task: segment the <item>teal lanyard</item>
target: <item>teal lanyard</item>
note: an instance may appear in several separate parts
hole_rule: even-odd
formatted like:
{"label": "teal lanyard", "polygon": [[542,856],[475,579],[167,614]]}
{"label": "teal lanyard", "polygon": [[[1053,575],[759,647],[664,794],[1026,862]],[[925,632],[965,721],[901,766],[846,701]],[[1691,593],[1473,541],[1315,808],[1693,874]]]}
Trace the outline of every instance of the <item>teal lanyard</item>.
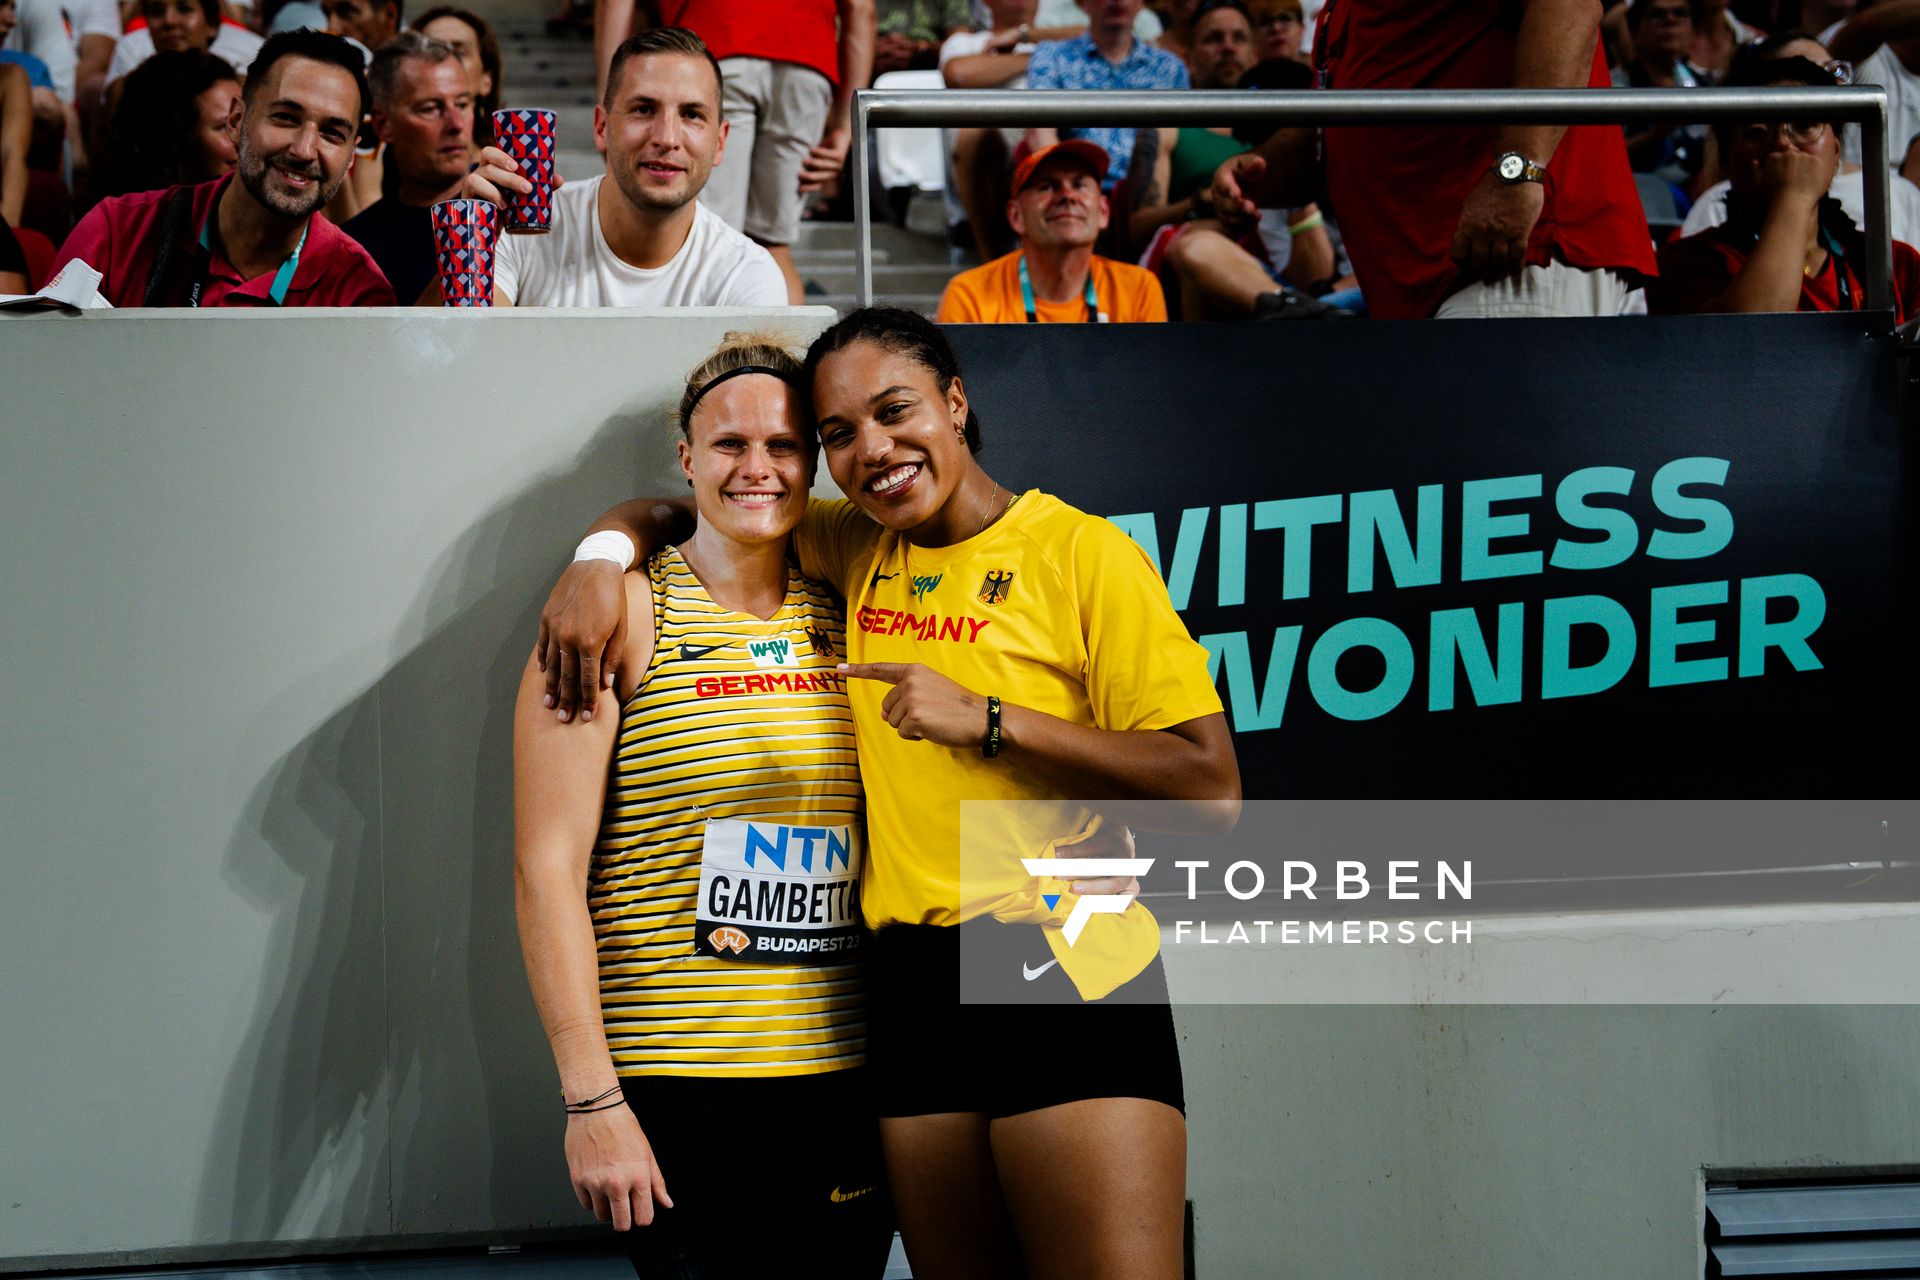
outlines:
{"label": "teal lanyard", "polygon": [[[204,253],[196,258],[195,272],[187,305],[192,308],[198,307],[210,271],[211,249],[209,227],[219,204],[216,200],[201,225],[198,242]],[[293,253],[279,266],[269,290],[269,296],[276,306],[284,305],[286,295],[292,283],[311,224],[310,218]]]}
{"label": "teal lanyard", "polygon": [[[1038,323],[1037,306],[1023,252],[1018,259],[1018,271],[1026,322]],[[1084,297],[1086,309],[1086,321],[1104,323],[1109,319],[1099,310],[1091,264],[1089,264]]]}
{"label": "teal lanyard", "polygon": [[1834,272],[1841,310],[1855,310],[1856,306],[1852,285],[1839,242],[1822,226],[1819,230],[1819,240],[1828,253],[1828,265]]}

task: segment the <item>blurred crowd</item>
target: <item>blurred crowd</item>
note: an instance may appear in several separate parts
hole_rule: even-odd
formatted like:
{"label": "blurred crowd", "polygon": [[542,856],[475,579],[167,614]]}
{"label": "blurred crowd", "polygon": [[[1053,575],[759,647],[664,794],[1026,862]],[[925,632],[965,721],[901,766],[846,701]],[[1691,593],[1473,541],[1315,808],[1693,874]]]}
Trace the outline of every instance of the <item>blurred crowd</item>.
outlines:
{"label": "blurred crowd", "polygon": [[[808,292],[791,252],[804,219],[846,217],[853,94],[863,88],[1316,92],[1354,89],[1885,85],[1889,94],[1894,302],[1902,321],[1920,308],[1920,15],[1917,0],[1040,0],[603,0],[561,10],[548,29],[592,38],[597,72],[594,138],[606,171],[554,190],[549,234],[502,237],[493,270],[495,306],[797,305]],[[1869,288],[1859,130],[1813,114],[1787,123],[1530,126],[946,128],[913,159],[916,186],[943,198],[956,273],[937,306],[941,320],[995,322],[1326,319],[1862,308]],[[509,202],[532,186],[493,133],[511,78],[487,18],[455,5],[406,14],[403,0],[0,0],[0,294],[31,291],[76,259],[101,274],[100,295],[115,305],[437,305],[442,301],[430,208],[450,199]]]}

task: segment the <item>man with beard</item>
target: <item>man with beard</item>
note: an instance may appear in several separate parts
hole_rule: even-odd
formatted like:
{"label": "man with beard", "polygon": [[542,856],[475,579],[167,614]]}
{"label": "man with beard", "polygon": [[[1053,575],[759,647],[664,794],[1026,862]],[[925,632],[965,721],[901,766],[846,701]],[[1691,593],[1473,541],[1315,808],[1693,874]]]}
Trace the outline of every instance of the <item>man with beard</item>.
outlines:
{"label": "man with beard", "polygon": [[414,302],[435,278],[437,270],[430,206],[458,196],[468,174],[474,122],[474,99],[468,74],[453,47],[410,30],[379,47],[369,71],[373,128],[385,147],[385,166],[392,180],[392,192],[343,224],[341,229],[367,249],[404,303]]}
{"label": "man with beard", "polygon": [[[770,253],[695,200],[723,152],[728,130],[721,108],[722,79],[719,67],[697,34],[670,26],[631,36],[613,52],[604,100],[595,109],[595,143],[606,159],[606,174],[555,190],[551,231],[541,235],[502,235],[495,256],[495,305],[586,307],[786,306],[787,284]],[[465,195],[505,205],[504,191],[527,193],[532,186],[503,151],[486,147],[479,168],[466,179]],[[437,284],[424,301],[438,304]]]}
{"label": "man with beard", "polygon": [[1167,313],[1162,289],[1152,274],[1138,267],[1094,255],[1093,246],[1109,220],[1109,205],[1100,185],[1107,172],[1107,154],[1101,146],[1085,140],[1067,140],[1032,152],[1016,168],[1007,214],[1020,246],[1012,253],[954,277],[940,301],[937,318],[942,323],[1133,322],[1166,321]]}
{"label": "man with beard", "polygon": [[102,273],[100,295],[116,306],[392,306],[394,294],[368,253],[319,213],[344,180],[367,97],[360,53],[340,38],[304,29],[271,37],[251,66],[243,95],[233,106],[238,158],[235,172],[205,183],[115,197],[99,203],[66,238],[52,270],[78,258]]}

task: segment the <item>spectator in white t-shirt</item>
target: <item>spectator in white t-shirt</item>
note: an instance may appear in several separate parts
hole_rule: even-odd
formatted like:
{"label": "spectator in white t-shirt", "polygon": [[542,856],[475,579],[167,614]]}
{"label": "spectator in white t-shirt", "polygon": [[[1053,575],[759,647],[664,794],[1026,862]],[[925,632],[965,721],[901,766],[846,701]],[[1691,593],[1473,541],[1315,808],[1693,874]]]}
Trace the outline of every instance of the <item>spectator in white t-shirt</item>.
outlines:
{"label": "spectator in white t-shirt", "polygon": [[[1854,63],[1852,83],[1884,86],[1888,95],[1887,123],[1889,152],[1896,152],[1900,145],[1920,131],[1920,0],[1885,0],[1842,24],[1825,41],[1833,57]],[[1848,129],[1842,139],[1842,159],[1854,165],[1862,161],[1859,129]]]}
{"label": "spectator in white t-shirt", "polygon": [[[770,253],[696,200],[724,149],[728,128],[721,110],[721,71],[699,36],[680,28],[658,28],[627,38],[612,55],[605,97],[595,111],[595,143],[606,159],[606,174],[555,191],[551,232],[541,235],[501,235],[495,256],[495,305],[567,307],[786,306],[787,281]],[[503,191],[527,192],[532,188],[506,153],[491,147],[482,150],[480,167],[466,179],[465,195],[504,204]],[[440,302],[437,281],[422,302]]]}
{"label": "spectator in white t-shirt", "polygon": [[0,38],[6,49],[42,63],[53,86],[33,82],[30,88],[32,150],[37,153],[50,149],[57,152],[64,141],[69,160],[75,169],[85,170],[87,163],[80,120],[74,106],[77,61],[76,42],[71,35],[61,0],[0,0],[4,8],[4,20],[0,20]]}
{"label": "spectator in white t-shirt", "polygon": [[[75,90],[77,56],[61,0],[13,0],[10,29],[0,32],[0,38],[6,49],[36,57],[44,63],[53,82],[53,89],[45,98],[55,106],[73,102]],[[36,99],[36,116],[43,112]]]}
{"label": "spectator in white t-shirt", "polygon": [[123,30],[118,0],[65,0],[77,58],[75,102],[88,110],[98,100],[107,82],[110,64]]}
{"label": "spectator in white t-shirt", "polygon": [[261,36],[223,19],[219,0],[140,0],[139,11],[147,26],[127,33],[116,47],[107,74],[109,82],[119,79],[157,51],[197,48],[222,58],[244,76],[264,41]]}

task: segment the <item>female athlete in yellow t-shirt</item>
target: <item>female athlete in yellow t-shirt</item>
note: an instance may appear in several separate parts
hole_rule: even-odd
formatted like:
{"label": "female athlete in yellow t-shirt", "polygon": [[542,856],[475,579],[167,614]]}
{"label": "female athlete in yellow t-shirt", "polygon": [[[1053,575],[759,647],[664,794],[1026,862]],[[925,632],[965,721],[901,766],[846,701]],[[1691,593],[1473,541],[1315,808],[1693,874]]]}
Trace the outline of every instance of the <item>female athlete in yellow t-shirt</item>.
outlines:
{"label": "female athlete in yellow t-shirt", "polygon": [[[916,1276],[1180,1275],[1185,1161],[1184,1095],[1154,924],[1143,906],[1096,918],[1071,949],[1029,886],[994,881],[994,867],[963,866],[961,799],[1052,801],[1069,839],[1088,812],[1077,800],[1182,800],[1219,828],[1237,818],[1240,779],[1203,651],[1185,631],[1144,554],[1114,527],[1039,492],[1010,493],[978,466],[979,428],[944,336],[917,314],[875,307],[852,314],[818,338],[807,356],[812,403],[831,472],[852,503],[814,504],[793,538],[801,568],[840,587],[848,603],[849,694],[864,768],[870,855],[861,908],[876,933],[869,957],[868,1064],[894,1198]],[[581,562],[564,576],[541,623],[552,698],[564,664],[589,689],[618,615],[603,603],[613,571]],[[1021,997],[1048,986],[1074,1003],[1036,1006],[959,1000],[961,935],[982,943],[968,957],[1006,955],[1011,992]],[[620,507],[596,528],[623,529],[640,544],[662,541],[655,502]]]}

